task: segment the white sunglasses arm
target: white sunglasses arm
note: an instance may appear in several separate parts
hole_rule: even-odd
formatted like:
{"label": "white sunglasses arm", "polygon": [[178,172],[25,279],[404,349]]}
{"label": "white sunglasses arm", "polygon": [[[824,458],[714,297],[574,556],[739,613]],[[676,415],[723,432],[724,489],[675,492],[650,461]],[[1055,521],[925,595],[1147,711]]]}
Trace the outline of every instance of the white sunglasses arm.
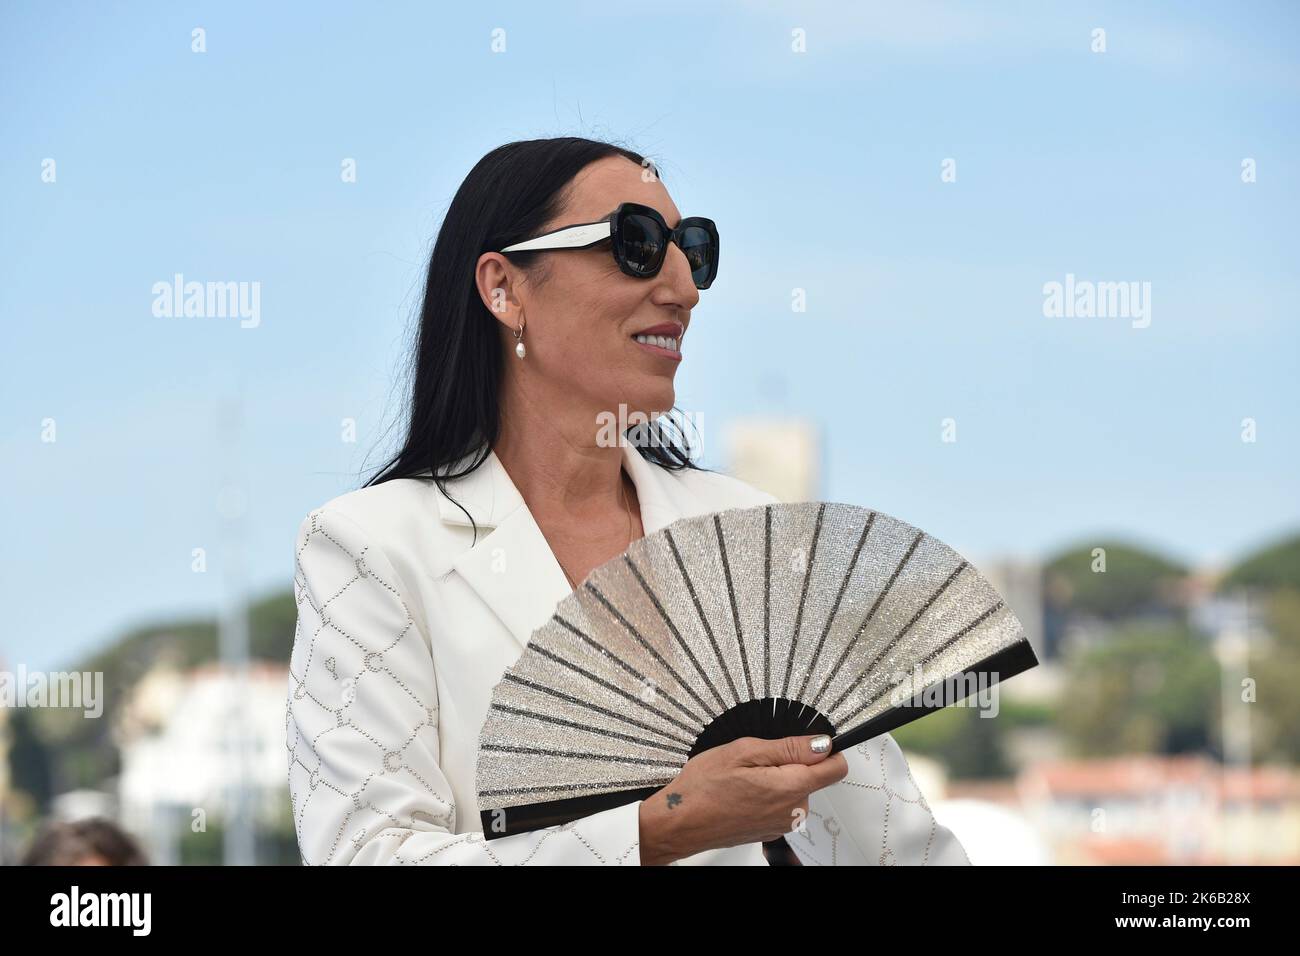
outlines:
{"label": "white sunglasses arm", "polygon": [[595,223],[576,225],[514,244],[498,251],[502,252],[531,251],[572,248],[580,248],[591,245],[610,236],[613,224],[606,219]]}

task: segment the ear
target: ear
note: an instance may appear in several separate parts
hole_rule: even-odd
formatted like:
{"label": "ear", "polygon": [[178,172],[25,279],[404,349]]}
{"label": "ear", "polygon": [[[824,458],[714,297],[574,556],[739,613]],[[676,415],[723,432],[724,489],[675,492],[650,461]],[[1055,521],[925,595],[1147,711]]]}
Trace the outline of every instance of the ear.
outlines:
{"label": "ear", "polygon": [[518,294],[522,285],[523,273],[498,252],[488,252],[481,255],[476,265],[475,284],[481,299],[489,312],[511,330],[518,328],[522,311],[522,303]]}

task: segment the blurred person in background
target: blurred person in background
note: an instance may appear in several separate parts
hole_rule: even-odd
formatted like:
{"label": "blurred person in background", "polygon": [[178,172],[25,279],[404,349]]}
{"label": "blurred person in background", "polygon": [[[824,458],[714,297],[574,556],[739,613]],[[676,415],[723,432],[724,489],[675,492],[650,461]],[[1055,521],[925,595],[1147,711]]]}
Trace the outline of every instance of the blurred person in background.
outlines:
{"label": "blurred person in background", "polygon": [[43,865],[62,866],[117,866],[148,865],[148,860],[136,840],[118,825],[107,819],[101,817],[69,822],[58,822],[45,825],[33,840],[21,864],[27,866]]}

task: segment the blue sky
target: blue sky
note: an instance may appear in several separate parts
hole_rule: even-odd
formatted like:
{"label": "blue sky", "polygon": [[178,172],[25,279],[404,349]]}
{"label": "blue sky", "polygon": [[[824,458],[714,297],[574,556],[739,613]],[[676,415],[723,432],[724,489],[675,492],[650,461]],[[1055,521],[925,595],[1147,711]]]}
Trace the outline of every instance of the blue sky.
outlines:
{"label": "blue sky", "polygon": [[[307,511],[358,484],[401,400],[394,386],[426,256],[444,207],[476,159],[507,140],[569,134],[618,139],[655,158],[680,209],[717,219],[725,246],[720,277],[693,314],[692,349],[679,373],[678,406],[703,418],[706,466],[725,466],[722,428],[743,414],[804,415],[825,432],[825,498],[872,506],[920,526],[967,554],[1036,557],[1065,545],[1119,535],[1196,564],[1225,561],[1300,525],[1296,225],[1300,220],[1300,15],[1293,4],[660,3],[528,4],[6,4],[0,16],[0,281],[5,623],[0,662],[65,667],[133,624],[219,607],[226,559],[217,499],[231,479],[246,489],[246,582],[255,596],[291,584],[293,533]],[[1069,274],[1085,280],[1151,282],[1151,322],[1043,316],[1043,285]],[[153,316],[151,287],[179,272],[190,280],[260,282],[260,322]],[[244,409],[236,440],[223,437],[222,414],[238,396]],[[357,419],[357,442],[340,441],[340,420]],[[357,159],[357,183],[340,182],[343,158]],[[207,574],[190,570],[194,547],[207,548]],[[940,442],[942,419],[957,420],[957,442]],[[791,289],[807,290],[807,312],[791,312]],[[806,30],[807,53],[791,52],[792,29]],[[192,28],[205,29],[207,52],[191,52]],[[1240,441],[1245,417],[1257,421],[1258,441]],[[1256,160],[1257,182],[1240,181],[1245,157]],[[956,182],[940,182],[941,162],[956,160]],[[1106,30],[1106,53],[1091,52],[1093,29]],[[505,29],[506,52],[491,52],[492,29]],[[42,161],[53,158],[57,180],[42,183]],[[44,420],[54,419],[57,441],[41,441]]]}

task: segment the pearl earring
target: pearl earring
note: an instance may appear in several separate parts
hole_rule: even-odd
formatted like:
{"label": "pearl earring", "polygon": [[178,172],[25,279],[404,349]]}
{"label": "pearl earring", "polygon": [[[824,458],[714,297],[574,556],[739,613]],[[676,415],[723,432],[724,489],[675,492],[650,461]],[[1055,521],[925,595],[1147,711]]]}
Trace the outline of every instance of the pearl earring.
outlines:
{"label": "pearl earring", "polygon": [[526,352],[525,344],[522,340],[524,329],[524,321],[521,315],[521,322],[519,328],[515,333],[515,337],[517,341],[515,348],[515,352],[517,356],[521,360],[525,358]]}

